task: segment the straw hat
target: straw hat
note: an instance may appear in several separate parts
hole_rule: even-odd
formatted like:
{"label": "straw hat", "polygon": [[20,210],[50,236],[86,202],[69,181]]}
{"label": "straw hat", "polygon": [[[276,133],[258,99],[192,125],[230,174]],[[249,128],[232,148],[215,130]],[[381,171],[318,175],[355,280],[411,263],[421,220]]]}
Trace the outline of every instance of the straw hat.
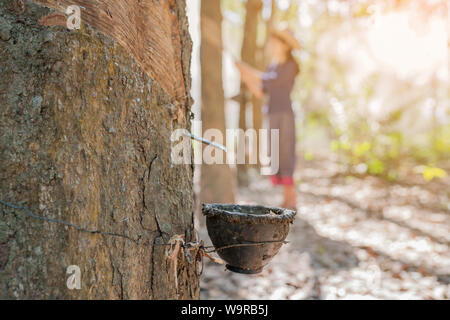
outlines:
{"label": "straw hat", "polygon": [[281,28],[271,28],[270,30],[270,34],[280,39],[287,44],[293,49],[301,49],[301,45],[300,43],[295,37],[294,33],[289,28],[285,27]]}

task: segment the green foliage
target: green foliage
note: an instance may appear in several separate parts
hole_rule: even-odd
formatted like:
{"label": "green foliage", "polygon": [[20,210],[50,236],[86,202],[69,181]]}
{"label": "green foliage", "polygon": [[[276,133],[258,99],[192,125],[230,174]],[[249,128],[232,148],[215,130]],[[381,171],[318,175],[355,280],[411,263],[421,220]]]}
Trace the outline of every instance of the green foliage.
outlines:
{"label": "green foliage", "polygon": [[383,174],[384,173],[386,169],[385,164],[379,159],[375,158],[371,160],[370,160],[368,164],[368,171],[370,174],[379,175]]}
{"label": "green foliage", "polygon": [[420,146],[412,140],[406,140],[404,134],[398,131],[393,131],[389,132],[389,126],[380,127],[376,132],[371,132],[370,127],[363,124],[364,120],[358,118],[359,127],[354,123],[350,124],[346,130],[336,130],[338,138],[333,140],[330,144],[331,151],[340,155],[340,160],[351,169],[360,168],[365,168],[365,173],[383,176],[390,180],[397,180],[399,170],[404,169],[406,165],[413,166],[415,163],[419,165],[427,164],[421,173],[424,179],[428,181],[438,178],[443,178],[447,176],[446,171],[432,164],[437,163],[449,158],[450,154],[450,132],[449,125],[435,129],[426,135],[425,143]]}
{"label": "green foliage", "polygon": [[428,181],[430,181],[434,179],[435,178],[443,178],[447,176],[447,173],[443,169],[435,167],[431,167],[425,166],[422,173],[424,179]]}
{"label": "green foliage", "polygon": [[446,125],[441,127],[437,130],[435,138],[433,141],[433,149],[437,152],[447,156],[450,156],[450,125]]}
{"label": "green foliage", "polygon": [[353,155],[356,157],[360,157],[362,156],[369,151],[370,151],[371,147],[371,144],[368,142],[365,142],[361,143],[357,143],[353,148]]}
{"label": "green foliage", "polygon": [[314,154],[311,152],[306,152],[304,155],[304,159],[307,161],[312,161],[314,158]]}

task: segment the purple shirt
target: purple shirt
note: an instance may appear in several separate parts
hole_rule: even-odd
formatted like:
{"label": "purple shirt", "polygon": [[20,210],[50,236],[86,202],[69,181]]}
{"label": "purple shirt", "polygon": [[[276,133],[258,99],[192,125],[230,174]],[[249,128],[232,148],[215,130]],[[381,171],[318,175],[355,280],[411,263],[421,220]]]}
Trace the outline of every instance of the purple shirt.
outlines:
{"label": "purple shirt", "polygon": [[298,65],[295,61],[290,59],[281,64],[271,64],[268,68],[262,75],[262,86],[263,92],[267,94],[269,99],[266,109],[268,108],[267,113],[286,112],[292,112],[291,100],[290,95],[294,85],[296,76],[299,71]]}

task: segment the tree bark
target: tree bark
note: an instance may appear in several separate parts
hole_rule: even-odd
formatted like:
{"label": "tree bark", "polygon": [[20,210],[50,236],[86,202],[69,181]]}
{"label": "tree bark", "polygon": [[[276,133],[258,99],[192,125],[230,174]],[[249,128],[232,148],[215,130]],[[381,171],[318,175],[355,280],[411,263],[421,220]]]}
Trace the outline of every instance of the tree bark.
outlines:
{"label": "tree bark", "polygon": [[[170,40],[159,39],[170,45],[165,53],[164,46],[153,47],[151,39],[143,38],[146,52],[152,52],[157,56],[172,56],[175,73],[171,76],[182,81],[182,91],[172,89],[164,79],[167,69],[149,69],[149,57],[137,54],[117,34],[104,32],[103,16],[99,14],[97,24],[83,23],[80,30],[71,31],[61,26],[44,26],[38,22],[51,12],[41,4],[52,6],[51,1],[0,0],[0,164],[0,200],[27,208],[36,215],[61,220],[89,230],[99,230],[104,233],[90,233],[57,222],[43,221],[29,216],[25,211],[0,204],[0,299],[194,299],[199,297],[198,268],[195,258],[188,262],[181,251],[172,261],[165,253],[169,240],[175,235],[183,235],[186,241],[194,241],[193,210],[192,165],[171,165],[171,128],[190,128],[190,78],[189,67],[191,44],[187,29],[184,0],[171,1],[172,19],[161,18],[156,27],[166,31]],[[145,10],[159,10],[162,6],[151,0],[133,1],[116,0],[107,3],[112,7],[118,5],[142,6]],[[79,266],[81,273],[81,289],[69,290],[67,268],[72,265]],[[147,21],[113,21],[124,24],[131,34],[140,34]],[[82,16],[89,17],[107,1],[88,1]],[[116,14],[110,12],[112,19],[118,19]]]}
{"label": "tree bark", "polygon": [[[203,132],[211,128],[220,130],[224,137],[223,143],[226,143],[225,139],[226,129],[225,125],[224,94],[222,83],[222,31],[221,24],[222,20],[220,0],[202,0],[201,5],[201,33],[202,37],[201,52],[202,101],[202,120]],[[235,180],[233,172],[227,164],[217,164],[211,165],[203,164],[201,170],[201,183],[200,198],[202,202],[211,203],[234,203],[234,190]],[[226,160],[226,154],[224,154],[222,159]],[[215,152],[222,152],[216,148]]]}

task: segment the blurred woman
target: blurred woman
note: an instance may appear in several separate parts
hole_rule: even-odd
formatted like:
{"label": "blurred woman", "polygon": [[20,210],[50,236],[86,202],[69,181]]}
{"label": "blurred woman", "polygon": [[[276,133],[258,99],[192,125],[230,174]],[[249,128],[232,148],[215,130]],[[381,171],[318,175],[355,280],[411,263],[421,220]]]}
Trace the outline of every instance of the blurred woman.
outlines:
{"label": "blurred woman", "polygon": [[274,185],[283,185],[284,201],[282,207],[296,209],[296,194],[293,176],[295,168],[296,157],[295,152],[295,117],[292,108],[290,95],[294,85],[295,79],[299,71],[298,65],[292,55],[292,50],[301,48],[300,43],[296,40],[291,31],[287,29],[281,30],[275,29],[271,31],[268,47],[268,53],[271,59],[271,64],[265,72],[261,72],[242,62],[236,62],[236,65],[240,72],[242,80],[256,97],[261,98],[266,94],[269,102],[263,107],[263,112],[268,117],[269,123],[269,129],[279,129],[279,172],[270,178]]}

